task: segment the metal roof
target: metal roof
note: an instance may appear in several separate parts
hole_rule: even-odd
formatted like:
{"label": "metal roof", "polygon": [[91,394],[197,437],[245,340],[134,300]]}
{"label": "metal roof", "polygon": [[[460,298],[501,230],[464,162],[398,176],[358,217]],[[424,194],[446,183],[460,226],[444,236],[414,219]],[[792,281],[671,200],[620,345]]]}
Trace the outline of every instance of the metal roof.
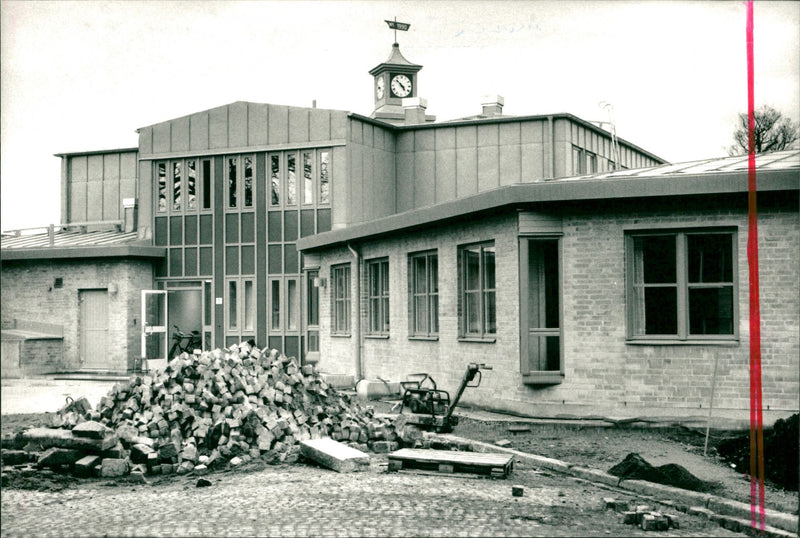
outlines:
{"label": "metal roof", "polygon": [[72,259],[120,258],[163,259],[166,255],[166,249],[162,247],[152,246],[149,239],[140,239],[137,232],[126,233],[114,231],[95,231],[82,233],[78,231],[60,231],[52,233],[52,243],[50,233],[20,234],[20,235],[4,233],[0,239],[0,256],[3,262],[10,261],[32,261]]}
{"label": "metal roof", "polygon": [[[579,181],[593,179],[652,178],[654,179],[672,176],[684,176],[701,174],[738,172],[748,170],[748,155],[739,155],[672,164],[665,164],[646,168],[619,170],[583,176],[557,179],[560,181]],[[757,171],[800,169],[800,150],[786,150],[782,151],[762,154],[755,157]]]}
{"label": "metal roof", "polygon": [[102,246],[132,244],[138,241],[138,232],[125,233],[113,231],[102,231],[82,233],[78,231],[58,231],[53,234],[53,241],[51,245],[49,234],[43,233],[17,236],[4,234],[0,240],[0,246],[3,250],[10,249],[61,247],[67,247]]}
{"label": "metal roof", "polygon": [[[466,197],[403,212],[364,223],[301,238],[296,242],[299,251],[315,250],[422,228],[437,223],[501,209],[525,207],[532,203],[551,203],[579,201],[748,193],[748,165],[746,156],[737,156],[644,168],[602,173],[593,175],[507,185]],[[797,191],[800,187],[800,150],[789,150],[756,156],[758,191]]]}

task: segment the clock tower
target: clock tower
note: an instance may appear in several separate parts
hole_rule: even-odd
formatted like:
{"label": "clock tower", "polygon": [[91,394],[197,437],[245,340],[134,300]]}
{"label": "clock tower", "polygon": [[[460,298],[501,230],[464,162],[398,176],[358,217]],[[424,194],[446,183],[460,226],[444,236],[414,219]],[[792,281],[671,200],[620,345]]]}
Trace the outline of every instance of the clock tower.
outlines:
{"label": "clock tower", "polygon": [[418,97],[418,72],[422,69],[421,65],[414,64],[405,59],[400,52],[398,43],[394,43],[389,58],[368,72],[374,77],[373,89],[375,109],[371,117],[392,123],[404,122],[405,114],[402,101],[406,98]]}

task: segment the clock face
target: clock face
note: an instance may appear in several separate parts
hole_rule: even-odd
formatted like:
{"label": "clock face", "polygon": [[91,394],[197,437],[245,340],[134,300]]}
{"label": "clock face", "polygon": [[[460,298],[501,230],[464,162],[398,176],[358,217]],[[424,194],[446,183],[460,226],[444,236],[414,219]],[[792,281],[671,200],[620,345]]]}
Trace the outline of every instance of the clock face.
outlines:
{"label": "clock face", "polygon": [[384,97],[385,85],[384,79],[382,76],[377,79],[376,80],[376,93],[377,99],[381,99]]}
{"label": "clock face", "polygon": [[401,74],[393,77],[391,81],[391,89],[393,94],[397,97],[406,97],[410,95],[412,91],[412,83],[409,77],[405,75]]}

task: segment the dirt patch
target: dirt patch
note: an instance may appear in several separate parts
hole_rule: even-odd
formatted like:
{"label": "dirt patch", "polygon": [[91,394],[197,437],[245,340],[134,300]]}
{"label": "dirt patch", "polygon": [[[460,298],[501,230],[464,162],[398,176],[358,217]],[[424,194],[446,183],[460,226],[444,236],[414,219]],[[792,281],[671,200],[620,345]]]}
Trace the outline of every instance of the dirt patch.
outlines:
{"label": "dirt patch", "polygon": [[[491,443],[507,439],[510,448],[596,469],[606,470],[620,462],[631,452],[638,453],[654,466],[680,465],[697,478],[709,484],[709,493],[742,502],[750,503],[750,479],[740,473],[727,462],[717,450],[716,445],[728,437],[712,434],[706,456],[704,452],[705,433],[682,427],[658,427],[581,426],[567,423],[552,424],[521,421],[493,421],[477,420],[461,416],[460,422],[452,434],[470,439]],[[789,513],[798,514],[798,500],[796,492],[787,490],[767,479],[765,500],[767,507]]]}
{"label": "dirt patch", "polygon": [[3,415],[0,421],[0,432],[3,436],[10,435],[14,435],[26,429],[34,427],[45,427],[50,425],[53,413],[38,413],[36,414],[19,414]]}

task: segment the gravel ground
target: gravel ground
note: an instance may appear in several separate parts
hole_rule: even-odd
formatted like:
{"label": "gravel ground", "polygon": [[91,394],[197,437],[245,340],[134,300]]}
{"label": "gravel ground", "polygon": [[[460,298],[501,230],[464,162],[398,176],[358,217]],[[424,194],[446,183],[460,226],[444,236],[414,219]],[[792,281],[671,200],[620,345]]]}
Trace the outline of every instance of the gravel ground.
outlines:
{"label": "gravel ground", "polygon": [[[502,440],[510,441],[510,448],[605,471],[620,462],[631,452],[637,453],[654,466],[672,463],[681,465],[697,477],[713,485],[710,493],[742,502],[750,502],[750,483],[746,476],[733,469],[716,454],[712,441],[708,456],[703,456],[704,434],[684,429],[663,428],[578,427],[568,424],[538,424],[510,418],[506,421],[470,419],[467,410],[452,434],[465,438],[492,443]],[[765,500],[766,507],[788,513],[798,514],[798,493],[784,490],[767,482]],[[28,427],[47,424],[47,414],[25,414],[21,415],[3,415],[0,424],[1,433],[12,433]],[[68,476],[51,475],[30,477],[27,489],[58,490],[75,486],[80,483]],[[526,432],[512,432],[509,428],[514,426],[531,428]],[[381,410],[382,401],[375,406]]]}
{"label": "gravel ground", "polygon": [[[481,421],[463,417],[453,433],[461,437],[493,443],[502,440],[509,440],[510,448],[605,471],[619,463],[630,453],[637,453],[654,466],[677,464],[684,467],[699,479],[710,483],[712,487],[709,493],[742,502],[750,503],[750,485],[749,476],[738,472],[717,455],[714,445],[719,439],[711,439],[707,457],[703,455],[705,434],[685,429],[665,428],[578,427],[567,425],[538,424],[511,421],[507,422]],[[766,482],[765,503],[767,507],[793,514],[798,514],[798,492],[786,490]],[[531,427],[531,432],[509,432],[509,426]]]}
{"label": "gravel ground", "polygon": [[[619,514],[604,509],[603,497],[612,496],[638,505],[644,501],[578,480],[537,470],[519,462],[508,480],[404,471],[386,473],[386,456],[373,456],[370,468],[363,472],[341,474],[307,464],[268,466],[246,472],[216,472],[206,476],[212,484],[208,487],[196,488],[197,477],[177,476],[155,485],[129,485],[97,479],[58,492],[3,489],[1,496],[0,528],[3,536],[339,536],[643,536],[653,534],[622,523]],[[699,516],[679,514],[680,528],[657,533],[661,536],[741,536]],[[523,497],[512,496],[512,485],[524,486]]]}

